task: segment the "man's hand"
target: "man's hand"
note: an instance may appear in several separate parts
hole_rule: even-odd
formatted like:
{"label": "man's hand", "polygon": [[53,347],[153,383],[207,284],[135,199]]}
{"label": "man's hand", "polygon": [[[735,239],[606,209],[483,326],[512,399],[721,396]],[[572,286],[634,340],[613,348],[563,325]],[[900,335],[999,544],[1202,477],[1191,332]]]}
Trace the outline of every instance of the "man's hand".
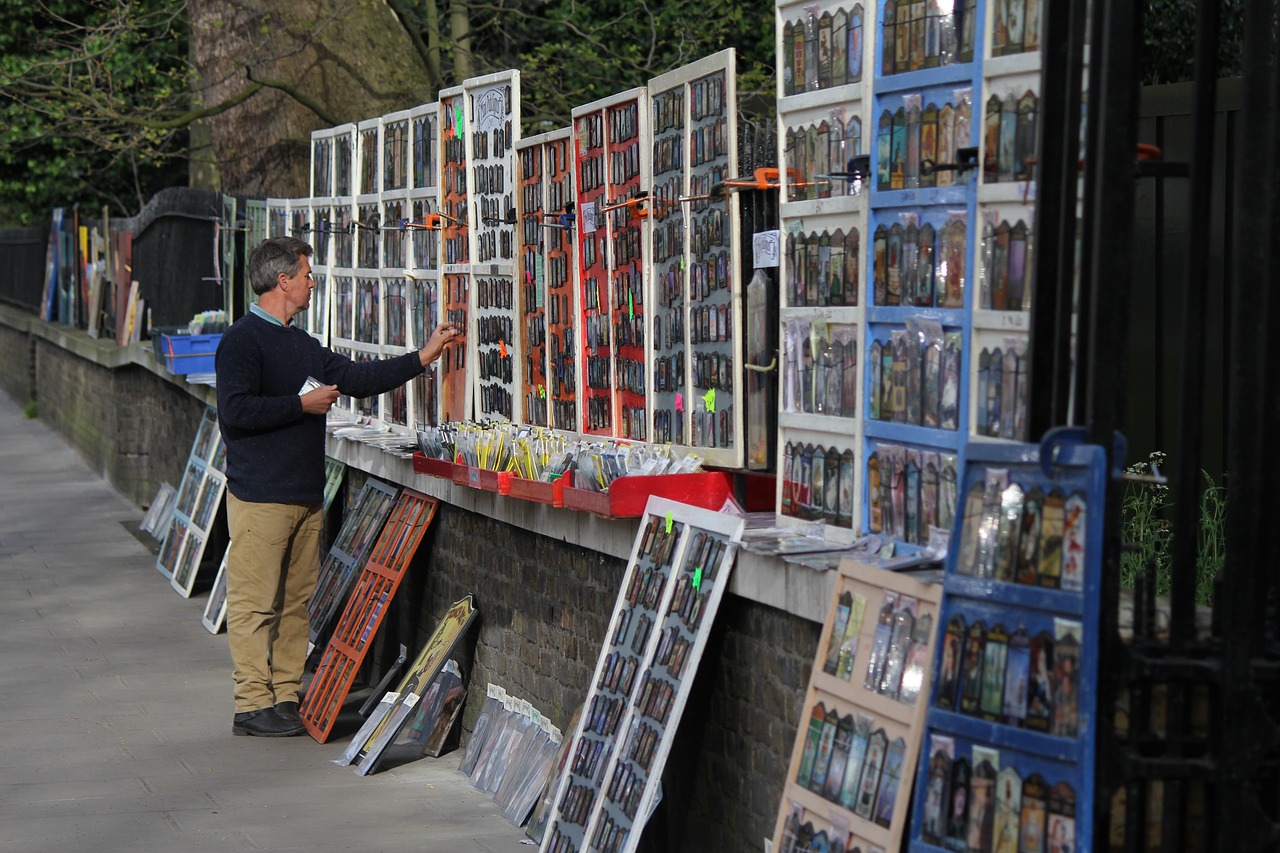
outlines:
{"label": "man's hand", "polygon": [[455,341],[460,342],[465,338],[463,332],[454,322],[446,321],[440,323],[433,331],[425,346],[419,352],[420,359],[424,368],[439,357],[446,345]]}
{"label": "man's hand", "polygon": [[326,385],[308,392],[300,396],[304,413],[325,415],[341,395],[336,385]]}

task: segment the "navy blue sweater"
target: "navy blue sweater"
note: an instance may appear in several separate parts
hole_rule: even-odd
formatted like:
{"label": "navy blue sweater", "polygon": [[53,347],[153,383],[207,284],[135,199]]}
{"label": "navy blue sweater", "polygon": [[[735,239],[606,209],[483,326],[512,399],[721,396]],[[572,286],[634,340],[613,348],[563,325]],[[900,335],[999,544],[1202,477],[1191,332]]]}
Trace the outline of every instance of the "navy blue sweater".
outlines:
{"label": "navy blue sweater", "polygon": [[309,375],[344,393],[359,398],[390,391],[425,371],[416,352],[378,361],[356,363],[325,348],[302,328],[279,326],[250,312],[235,322],[224,335],[215,355],[219,425],[226,447],[227,488],[239,499],[250,502],[321,504],[325,482],[325,415],[304,414],[298,392]]}

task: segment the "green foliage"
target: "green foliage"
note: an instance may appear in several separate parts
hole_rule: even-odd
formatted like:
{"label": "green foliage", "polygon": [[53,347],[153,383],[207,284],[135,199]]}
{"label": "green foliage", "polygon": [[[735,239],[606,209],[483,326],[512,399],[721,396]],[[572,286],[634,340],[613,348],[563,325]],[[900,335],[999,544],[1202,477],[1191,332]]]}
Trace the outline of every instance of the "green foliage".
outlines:
{"label": "green foliage", "polygon": [[[1168,486],[1158,482],[1130,482],[1122,506],[1122,539],[1131,548],[1121,555],[1121,585],[1132,589],[1140,573],[1149,572],[1155,582],[1157,595],[1169,595],[1172,580],[1171,557],[1172,532],[1168,517],[1172,502]],[[1208,473],[1201,471],[1204,482],[1200,505],[1199,528],[1193,532],[1197,535],[1196,594],[1198,604],[1212,604],[1214,580],[1222,569],[1225,550],[1225,525],[1226,487],[1217,484]],[[1157,451],[1151,454],[1148,461],[1129,466],[1129,473],[1158,476],[1166,455]]]}
{"label": "green foliage", "polygon": [[38,415],[38,405],[36,401],[30,401],[23,405],[23,413],[26,418],[31,419],[35,419]]}
{"label": "green foliage", "polygon": [[[1139,483],[1131,482],[1127,485],[1122,510],[1122,540],[1130,548],[1121,555],[1121,582],[1124,587],[1132,589],[1139,574],[1150,570],[1158,580],[1157,593],[1162,594],[1168,593],[1170,526],[1164,514],[1170,505],[1169,487],[1163,483]],[[1138,463],[1127,468],[1129,473],[1152,476],[1158,476],[1164,453],[1154,452],[1147,463]]]}
{"label": "green foliage", "polygon": [[[586,4],[570,0],[549,0],[545,2],[488,5],[474,2],[471,7],[472,39],[476,74],[514,68],[522,73],[522,115],[528,135],[569,125],[572,108],[648,83],[648,79],[726,48],[737,48],[738,94],[772,93],[774,85],[774,38],[770,8],[739,0],[645,0],[600,0]],[[445,78],[456,81],[446,63]]]}
{"label": "green foliage", "polygon": [[[105,204],[118,212],[135,212],[158,188],[186,183],[187,125],[192,119],[192,85],[198,77],[189,64],[185,0],[135,0],[126,4],[101,0],[0,0],[0,226],[45,222],[50,208],[78,203],[92,211]],[[589,4],[570,0],[489,0],[468,6],[473,75],[516,67],[523,73],[523,118],[527,134],[568,125],[572,108],[644,83],[651,77],[728,47],[738,48],[739,95],[773,92],[773,39],[771,10],[742,0],[595,0]],[[462,82],[451,70],[450,6],[433,0],[397,3],[405,25],[426,38],[427,4],[433,3],[440,26],[446,85]],[[260,0],[266,21],[275,0]],[[405,63],[425,62],[422,56],[409,54]],[[419,103],[435,96],[423,91]]]}
{"label": "green foliage", "polygon": [[[1197,26],[1197,0],[1146,0],[1143,40],[1143,84],[1154,84],[1184,82],[1194,79]],[[1219,30],[1218,78],[1238,76],[1241,72],[1243,25],[1243,0],[1222,0],[1221,23]]]}
{"label": "green foliage", "polygon": [[1201,471],[1205,482],[1201,503],[1199,541],[1199,549],[1197,559],[1197,602],[1204,604],[1212,603],[1214,581],[1224,567],[1225,555],[1226,485],[1217,485],[1208,473]]}
{"label": "green foliage", "polygon": [[186,129],[156,127],[143,120],[186,105],[190,99],[181,1],[149,0],[125,4],[55,0],[38,3],[6,1],[0,3],[0,225],[34,225],[47,220],[50,208],[78,203],[91,210],[106,204],[119,211],[135,212],[155,190],[185,181]]}

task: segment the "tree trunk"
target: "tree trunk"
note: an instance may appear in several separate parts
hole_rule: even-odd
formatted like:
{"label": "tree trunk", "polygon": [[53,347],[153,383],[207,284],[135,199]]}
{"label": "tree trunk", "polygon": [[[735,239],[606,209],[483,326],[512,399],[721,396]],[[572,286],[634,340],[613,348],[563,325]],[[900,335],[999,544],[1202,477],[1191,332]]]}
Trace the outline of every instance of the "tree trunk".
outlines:
{"label": "tree trunk", "polygon": [[201,79],[203,104],[217,104],[258,81],[267,86],[243,103],[207,121],[224,192],[252,196],[297,197],[308,194],[311,131],[346,121],[354,122],[428,102],[434,98],[425,68],[413,49],[405,29],[384,2],[372,0],[189,0],[192,54]]}
{"label": "tree trunk", "polygon": [[[198,119],[189,126],[188,159],[188,176],[189,186],[193,188],[217,190],[221,184],[207,121]],[[194,48],[189,45],[188,52],[190,61],[195,64]],[[198,93],[192,105],[192,109],[198,109],[205,105],[198,102]]]}
{"label": "tree trunk", "polygon": [[439,81],[443,81],[441,59],[441,39],[439,10],[436,0],[427,0],[425,8],[428,60],[428,67],[433,79]]}
{"label": "tree trunk", "polygon": [[453,51],[453,72],[454,84],[459,84],[467,78],[472,76],[472,55],[469,16],[469,5],[467,0],[450,0],[450,34]]}

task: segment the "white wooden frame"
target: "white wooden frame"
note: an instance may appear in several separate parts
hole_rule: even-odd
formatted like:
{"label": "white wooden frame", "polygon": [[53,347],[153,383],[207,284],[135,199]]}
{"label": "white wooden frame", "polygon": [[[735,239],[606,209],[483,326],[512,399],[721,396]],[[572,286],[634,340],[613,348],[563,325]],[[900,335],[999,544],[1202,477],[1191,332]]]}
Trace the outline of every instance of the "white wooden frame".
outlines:
{"label": "white wooden frame", "polygon": [[[684,427],[672,442],[715,466],[742,468],[746,453],[744,379],[744,294],[739,265],[741,243],[738,194],[727,192],[723,217],[727,233],[717,245],[701,253],[693,238],[701,223],[708,225],[717,200],[694,200],[681,203],[684,236],[683,277],[685,374],[681,416],[675,418]],[[650,101],[678,88],[683,92],[684,125],[683,138],[684,162],[684,196],[705,196],[716,182],[738,177],[736,52],[730,48],[651,79],[647,84]],[[728,359],[730,372],[729,388],[695,387],[695,364],[699,352]],[[728,288],[710,291],[696,307],[692,302],[696,283],[712,254],[727,253]],[[729,340],[695,342],[696,309],[727,309]],[[699,117],[694,114],[699,82],[723,75],[720,112]],[[726,123],[722,133],[725,153],[695,163],[698,133],[711,127],[720,119]],[[728,405],[732,410],[729,426],[731,445],[724,447],[718,419]],[[658,284],[650,273],[650,307],[658,307]],[[654,345],[653,318],[649,316],[648,342]],[[651,188],[654,182],[651,165],[647,181]],[[709,421],[713,442],[706,441]],[[648,384],[652,390],[656,377],[649,377]],[[650,406],[651,419],[656,416],[655,405]]]}
{"label": "white wooden frame", "polygon": [[[861,120],[861,150],[844,152],[847,157],[870,154],[872,83],[874,76],[874,34],[880,5],[874,0],[859,0],[863,12],[861,81],[828,88],[785,95],[783,57],[788,55],[782,43],[784,24],[804,19],[811,4],[791,0],[776,3],[777,85],[778,96],[778,156],[780,179],[779,290],[779,335],[778,370],[780,405],[778,434],[776,511],[779,525],[799,530],[819,525],[825,538],[835,542],[851,542],[862,527],[865,457],[863,429],[866,373],[863,362],[869,282],[868,181],[856,195],[839,191],[850,189],[844,180],[833,180],[830,198],[787,201],[795,177],[788,172],[786,150],[788,129],[805,128],[839,116],[846,127],[855,116]],[[792,366],[788,361],[787,332],[789,324],[798,321],[812,328],[815,323],[854,327],[857,377],[855,382],[856,412],[853,418],[786,410],[783,381]],[[816,443],[854,450],[855,471],[851,527],[833,525],[784,514],[784,449],[788,443]],[[788,236],[845,232],[856,227],[860,256],[856,263],[858,286],[856,305],[807,306],[790,304],[787,284],[795,272],[787,250]],[[816,14],[854,9],[855,0],[838,0],[819,4]],[[846,163],[832,164],[832,170],[845,171]]]}
{"label": "white wooden frame", "polygon": [[[634,852],[657,799],[661,777],[720,602],[728,584],[744,519],[653,497],[646,506],[588,693],[552,802],[556,804],[540,849],[549,850],[558,832],[568,837],[576,850],[599,849],[599,844],[589,843],[596,833],[624,833],[615,849]],[[629,685],[623,680],[608,688],[602,687],[610,654],[626,650],[635,655],[636,669]],[[648,537],[663,529],[677,540],[669,564],[652,561],[642,547]],[[584,772],[575,760],[585,736],[602,745],[604,772]],[[670,566],[652,588],[653,607],[641,600],[630,601],[646,567]],[[565,817],[570,786],[592,792],[582,825]],[[592,702],[599,699],[622,704],[614,722],[592,729]],[[724,546],[713,567],[700,565],[705,551],[694,552],[693,540],[699,533]],[[655,733],[646,762],[630,758],[629,745],[645,725]],[[670,689],[659,712],[654,705],[641,707],[648,677]],[[632,807],[624,809],[620,790],[609,787],[616,774],[625,774],[640,787],[632,796]],[[680,594],[702,598],[692,628],[682,618],[683,607],[671,605]],[[670,657],[659,659],[665,636],[687,644],[678,665]],[[652,619],[647,637],[639,633],[645,619]]]}

